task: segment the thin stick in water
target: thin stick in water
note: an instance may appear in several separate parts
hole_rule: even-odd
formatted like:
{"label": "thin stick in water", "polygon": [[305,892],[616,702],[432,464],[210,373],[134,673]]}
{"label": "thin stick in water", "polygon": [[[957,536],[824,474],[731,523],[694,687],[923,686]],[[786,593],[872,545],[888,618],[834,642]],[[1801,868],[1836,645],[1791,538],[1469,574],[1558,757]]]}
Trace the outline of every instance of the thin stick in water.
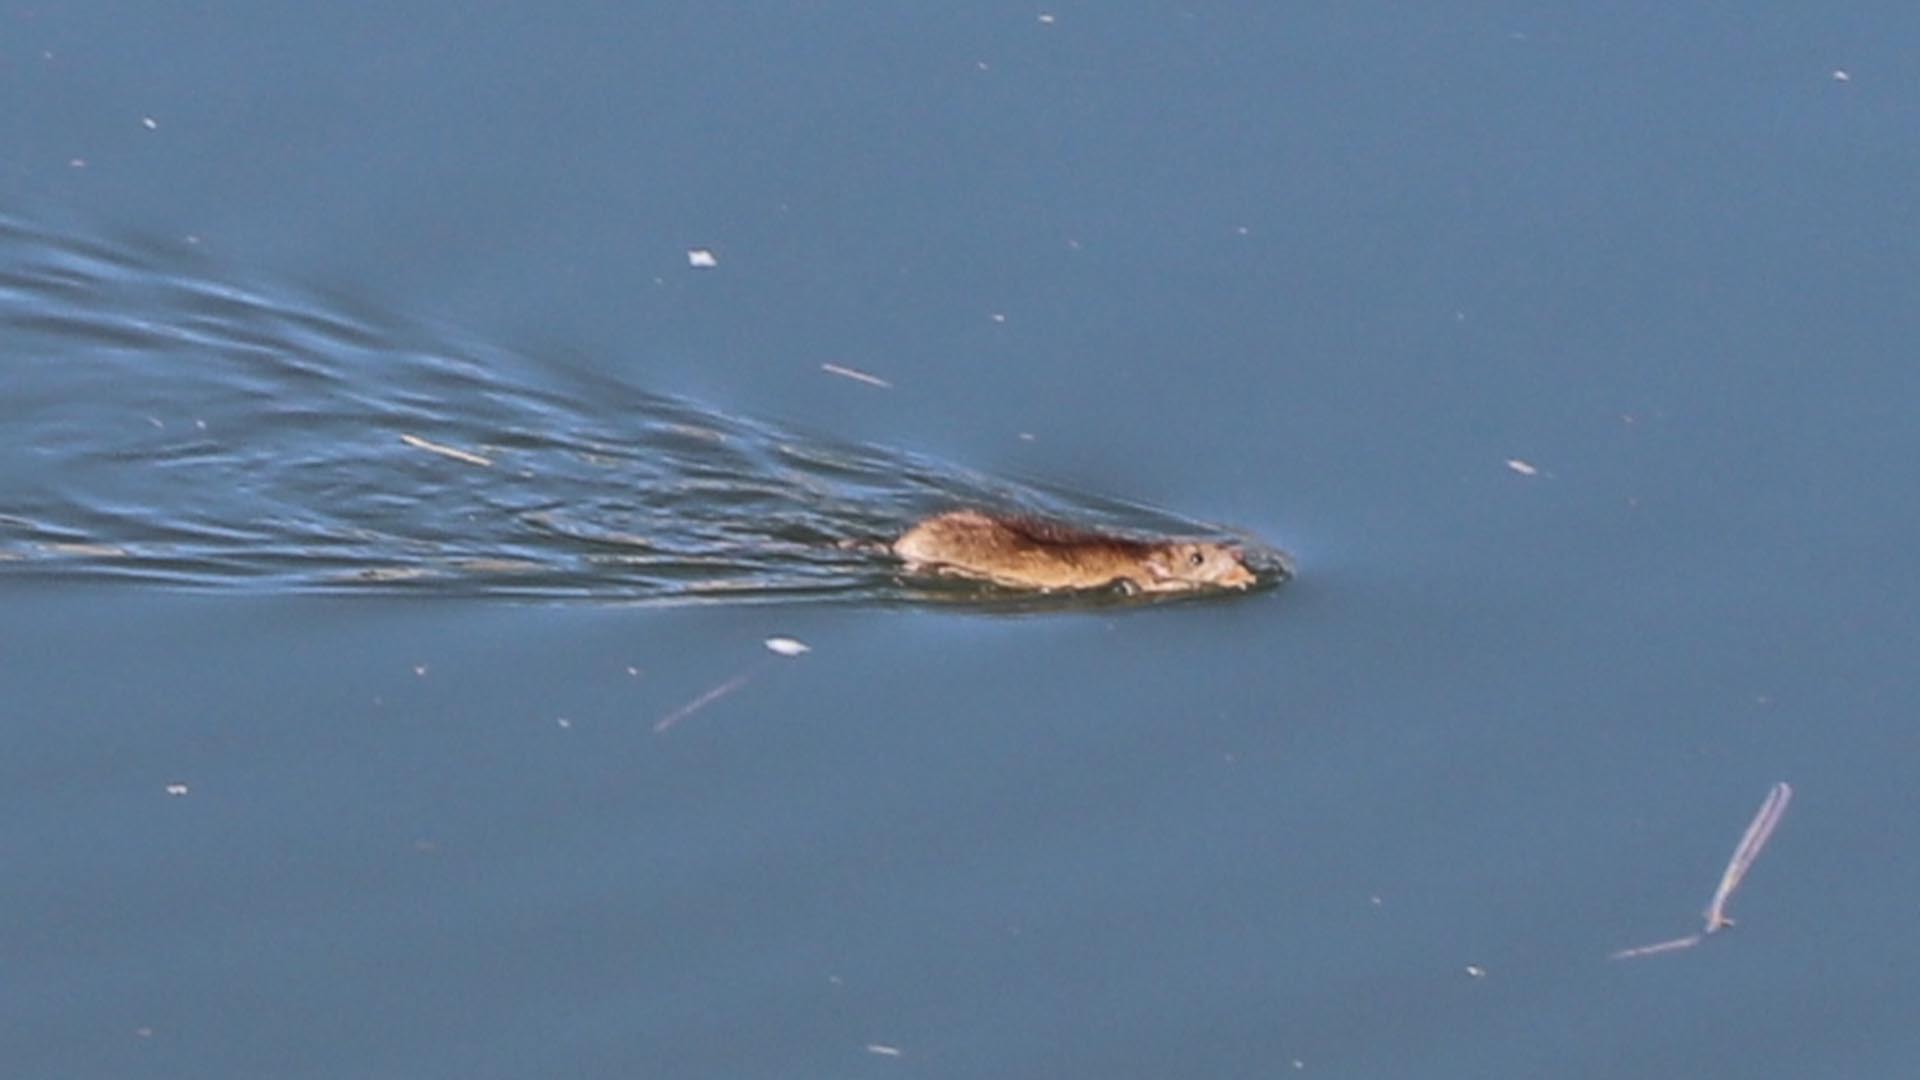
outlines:
{"label": "thin stick in water", "polygon": [[823,363],[820,368],[828,373],[857,381],[880,388],[891,388],[892,384],[886,380],[863,371],[832,363]]}
{"label": "thin stick in water", "polygon": [[1705,914],[1705,926],[1701,932],[1679,938],[1621,950],[1610,955],[1610,959],[1627,959],[1681,950],[1699,944],[1706,936],[1733,925],[1733,921],[1725,912],[1726,905],[1778,825],[1792,796],[1792,787],[1784,781],[1774,784],[1736,847]]}
{"label": "thin stick in water", "polygon": [[739,689],[749,681],[752,672],[743,672],[707,691],[658,721],[653,728],[653,732],[657,734],[663,733],[702,708]]}
{"label": "thin stick in water", "polygon": [[1792,796],[1792,788],[1787,782],[1777,782],[1772,788],[1742,837],[1731,858],[1706,912],[1703,933],[1710,934],[1733,925],[1733,920],[1725,914],[1726,904],[1777,827]]}
{"label": "thin stick in water", "polygon": [[1625,959],[1651,955],[1687,948],[1697,945],[1703,938],[1702,934],[1696,933],[1687,936],[1642,946],[1625,949],[1610,954],[1610,959]]}
{"label": "thin stick in water", "polygon": [[401,434],[400,438],[403,443],[413,447],[466,463],[490,468],[493,463],[491,459],[475,453],[435,442],[410,434]]}

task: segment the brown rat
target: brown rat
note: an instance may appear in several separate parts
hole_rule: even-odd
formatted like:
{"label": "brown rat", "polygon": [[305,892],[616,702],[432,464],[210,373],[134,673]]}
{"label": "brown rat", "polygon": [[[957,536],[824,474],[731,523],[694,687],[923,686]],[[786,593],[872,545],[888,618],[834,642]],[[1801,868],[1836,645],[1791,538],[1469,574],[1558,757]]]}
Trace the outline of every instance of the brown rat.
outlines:
{"label": "brown rat", "polygon": [[1088,532],[1044,520],[961,510],[939,514],[917,523],[890,546],[893,554],[907,563],[909,572],[946,574],[983,580],[1008,587],[1045,590],[1080,590],[1105,588],[1119,584],[1131,591],[1160,593],[1224,588],[1247,589],[1258,582],[1238,547],[1199,539],[1140,540]]}

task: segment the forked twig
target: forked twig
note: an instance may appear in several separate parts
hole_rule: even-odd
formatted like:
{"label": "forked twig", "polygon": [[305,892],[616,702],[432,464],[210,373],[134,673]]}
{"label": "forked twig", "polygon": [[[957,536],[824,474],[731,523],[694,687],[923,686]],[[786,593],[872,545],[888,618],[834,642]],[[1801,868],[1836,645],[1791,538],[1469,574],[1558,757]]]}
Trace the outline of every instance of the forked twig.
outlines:
{"label": "forked twig", "polygon": [[1704,935],[1733,925],[1733,920],[1725,914],[1725,906],[1779,823],[1792,796],[1792,787],[1785,782],[1777,782],[1772,788],[1742,837],[1733,854],[1705,913]]}
{"label": "forked twig", "polygon": [[1702,931],[1688,936],[1622,950],[1611,954],[1611,959],[1626,959],[1679,950],[1697,945],[1706,936],[1735,924],[1725,912],[1726,905],[1780,822],[1794,792],[1785,781],[1774,784],[1737,845],[1704,914],[1705,923]]}

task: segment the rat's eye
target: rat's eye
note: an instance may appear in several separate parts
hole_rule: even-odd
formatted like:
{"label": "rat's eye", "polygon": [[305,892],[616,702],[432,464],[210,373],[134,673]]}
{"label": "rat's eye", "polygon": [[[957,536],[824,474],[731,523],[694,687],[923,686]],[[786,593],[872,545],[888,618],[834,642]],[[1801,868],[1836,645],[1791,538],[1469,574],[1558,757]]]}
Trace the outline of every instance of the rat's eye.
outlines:
{"label": "rat's eye", "polygon": [[1203,553],[1196,550],[1189,557],[1188,562],[1191,567],[1198,568],[1204,564],[1205,558]]}

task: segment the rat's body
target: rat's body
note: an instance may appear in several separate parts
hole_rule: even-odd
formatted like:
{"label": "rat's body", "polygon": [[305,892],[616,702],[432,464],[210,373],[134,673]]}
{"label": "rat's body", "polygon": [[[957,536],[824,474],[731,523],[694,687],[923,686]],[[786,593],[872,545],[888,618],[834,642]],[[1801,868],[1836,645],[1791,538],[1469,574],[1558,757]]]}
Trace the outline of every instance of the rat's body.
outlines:
{"label": "rat's body", "polygon": [[1116,586],[1143,592],[1168,592],[1251,587],[1258,580],[1234,546],[1210,541],[1182,539],[1146,541],[1086,532],[1032,518],[992,516],[974,510],[942,513],[919,522],[893,543],[891,550],[913,572],[946,574],[988,581],[1008,587],[1043,590],[1086,590]]}

